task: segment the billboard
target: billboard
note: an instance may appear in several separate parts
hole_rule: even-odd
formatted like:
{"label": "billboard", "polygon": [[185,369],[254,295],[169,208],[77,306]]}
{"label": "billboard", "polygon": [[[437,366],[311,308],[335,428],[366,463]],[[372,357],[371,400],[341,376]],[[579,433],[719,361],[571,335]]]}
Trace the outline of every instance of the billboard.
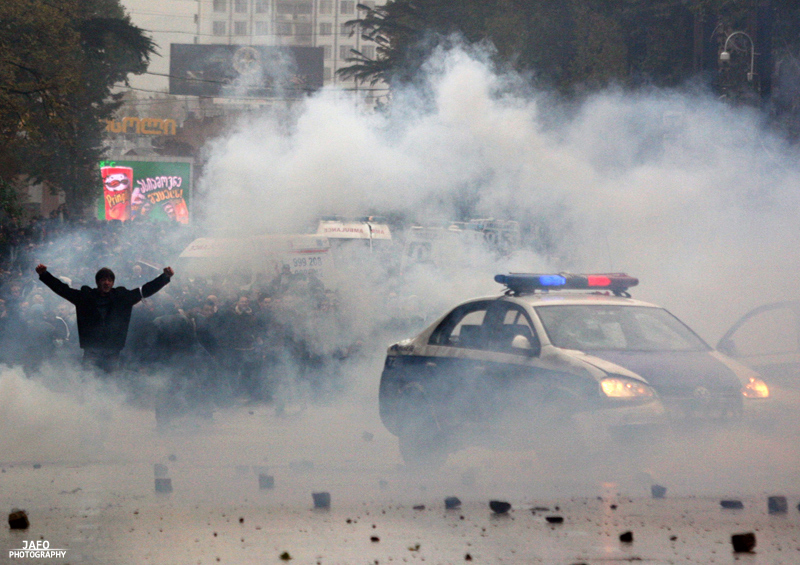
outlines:
{"label": "billboard", "polygon": [[295,47],[183,44],[170,44],[170,69],[169,94],[214,97],[298,97],[321,88],[323,84],[323,47]]}
{"label": "billboard", "polygon": [[124,160],[104,161],[100,163],[100,181],[103,196],[98,205],[98,218],[108,220],[133,221],[140,219],[175,222],[185,224],[189,224],[189,208],[191,193],[191,161],[144,161]]}

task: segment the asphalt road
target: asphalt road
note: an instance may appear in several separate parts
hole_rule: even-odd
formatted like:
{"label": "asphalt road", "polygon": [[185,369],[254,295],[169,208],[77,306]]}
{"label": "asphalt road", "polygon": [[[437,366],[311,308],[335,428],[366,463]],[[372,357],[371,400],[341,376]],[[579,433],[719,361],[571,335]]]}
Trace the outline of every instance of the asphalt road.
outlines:
{"label": "asphalt road", "polygon": [[[616,562],[789,564],[800,563],[799,442],[776,435],[713,433],[692,444],[676,442],[647,452],[647,457],[625,461],[615,471],[594,472],[590,459],[564,465],[558,474],[534,452],[498,450],[489,446],[462,450],[438,471],[413,471],[402,465],[394,438],[379,424],[373,387],[365,386],[333,404],[290,402],[281,409],[266,405],[240,405],[208,414],[185,416],[160,429],[151,410],[126,404],[102,383],[73,383],[59,392],[9,371],[0,376],[0,418],[5,432],[0,438],[0,509],[24,508],[31,522],[27,530],[0,529],[0,556],[9,563],[185,564],[228,563],[492,563],[603,564]],[[8,554],[36,540],[67,552],[63,558],[19,559]],[[754,532],[758,543],[752,553],[733,553],[732,534]],[[766,499],[776,495],[787,497],[787,513],[769,514]],[[509,501],[512,510],[501,516],[490,510],[490,500]],[[312,493],[329,492],[330,508],[314,508]],[[653,499],[650,492],[654,483],[668,488],[664,499]],[[721,508],[721,499],[740,499],[742,510]],[[461,508],[447,510],[443,501],[450,495],[461,499]],[[168,479],[171,493],[156,492],[156,479]],[[632,532],[632,542],[619,540],[624,532]],[[551,524],[547,517],[563,517],[563,523]]]}

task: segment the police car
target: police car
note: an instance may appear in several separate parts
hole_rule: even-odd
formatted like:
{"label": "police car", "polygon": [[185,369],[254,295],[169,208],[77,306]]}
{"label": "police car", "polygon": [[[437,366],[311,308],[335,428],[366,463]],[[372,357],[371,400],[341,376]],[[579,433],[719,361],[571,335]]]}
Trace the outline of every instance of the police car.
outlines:
{"label": "police car", "polygon": [[731,420],[742,417],[748,403],[769,397],[769,390],[758,374],[713,349],[677,318],[661,307],[631,298],[628,292],[639,280],[623,274],[507,274],[494,277],[507,288],[501,295],[464,301],[413,338],[390,345],[379,385],[380,414],[385,427],[399,438],[400,452],[407,463],[441,464],[449,453],[471,444],[486,442],[492,445],[522,441],[535,449],[564,449],[609,441],[617,432],[681,421]]}

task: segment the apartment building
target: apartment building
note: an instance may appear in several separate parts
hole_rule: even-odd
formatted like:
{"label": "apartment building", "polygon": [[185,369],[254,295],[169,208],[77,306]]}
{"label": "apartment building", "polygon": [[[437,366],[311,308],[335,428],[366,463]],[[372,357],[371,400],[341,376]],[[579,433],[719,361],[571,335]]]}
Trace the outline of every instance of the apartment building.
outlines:
{"label": "apartment building", "polygon": [[325,85],[332,84],[344,89],[363,90],[367,103],[371,97],[369,84],[360,84],[353,80],[343,81],[335,72],[342,67],[350,64],[345,60],[351,56],[351,49],[357,49],[370,58],[375,56],[375,44],[362,39],[348,23],[362,15],[358,3],[369,7],[384,4],[385,0],[273,0],[199,0],[198,7],[196,43],[208,44],[294,46],[322,47],[324,54],[323,80]]}

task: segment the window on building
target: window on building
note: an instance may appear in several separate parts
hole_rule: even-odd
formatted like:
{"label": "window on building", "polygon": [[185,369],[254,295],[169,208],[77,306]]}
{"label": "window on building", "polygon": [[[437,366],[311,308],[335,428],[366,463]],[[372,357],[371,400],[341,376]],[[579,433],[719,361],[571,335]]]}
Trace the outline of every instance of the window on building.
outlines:
{"label": "window on building", "polygon": [[239,36],[244,36],[248,35],[248,28],[247,23],[249,22],[243,21],[235,21],[233,25],[233,34]]}
{"label": "window on building", "polygon": [[311,2],[298,2],[296,5],[296,14],[301,15],[311,15],[313,10],[313,6]]}
{"label": "window on building", "polygon": [[254,35],[269,35],[269,22],[265,21],[255,21],[255,30]]}
{"label": "window on building", "polygon": [[332,69],[329,67],[324,67],[323,72],[323,80],[326,81],[330,81],[332,78]]}
{"label": "window on building", "polygon": [[248,9],[248,0],[234,0],[234,12],[239,13],[247,13]]}
{"label": "window on building", "polygon": [[276,35],[283,36],[287,36],[292,35],[292,23],[277,22],[275,30]]}
{"label": "window on building", "polygon": [[222,36],[226,35],[227,31],[226,22],[224,21],[214,21],[212,25],[212,34],[216,36]]}
{"label": "window on building", "polygon": [[343,45],[339,46],[339,58],[342,59],[346,59],[351,57],[355,55],[351,52],[352,46],[348,45]]}
{"label": "window on building", "polygon": [[328,36],[332,35],[332,23],[326,22],[321,22],[319,25],[319,35],[324,36]]}
{"label": "window on building", "polygon": [[216,12],[226,12],[227,10],[227,0],[213,0],[213,11]]}
{"label": "window on building", "polygon": [[333,8],[333,0],[319,0],[318,8],[320,14],[332,14]]}
{"label": "window on building", "polygon": [[332,57],[332,46],[330,45],[323,45],[323,56],[324,60],[330,60]]}
{"label": "window on building", "polygon": [[355,14],[355,4],[356,4],[354,0],[340,0],[340,14]]}
{"label": "window on building", "polygon": [[255,12],[259,14],[268,13],[268,1],[266,0],[255,0]]}
{"label": "window on building", "polygon": [[296,23],[295,26],[295,35],[300,36],[312,36],[312,24],[308,23]]}
{"label": "window on building", "polygon": [[340,35],[347,36],[349,36],[353,34],[353,27],[345,23],[346,24],[340,24]]}
{"label": "window on building", "polygon": [[366,57],[370,59],[374,59],[375,57],[375,46],[373,45],[366,45],[368,46],[363,46],[361,49],[362,54]]}
{"label": "window on building", "polygon": [[280,15],[294,15],[295,10],[293,4],[289,2],[276,2],[276,12]]}

